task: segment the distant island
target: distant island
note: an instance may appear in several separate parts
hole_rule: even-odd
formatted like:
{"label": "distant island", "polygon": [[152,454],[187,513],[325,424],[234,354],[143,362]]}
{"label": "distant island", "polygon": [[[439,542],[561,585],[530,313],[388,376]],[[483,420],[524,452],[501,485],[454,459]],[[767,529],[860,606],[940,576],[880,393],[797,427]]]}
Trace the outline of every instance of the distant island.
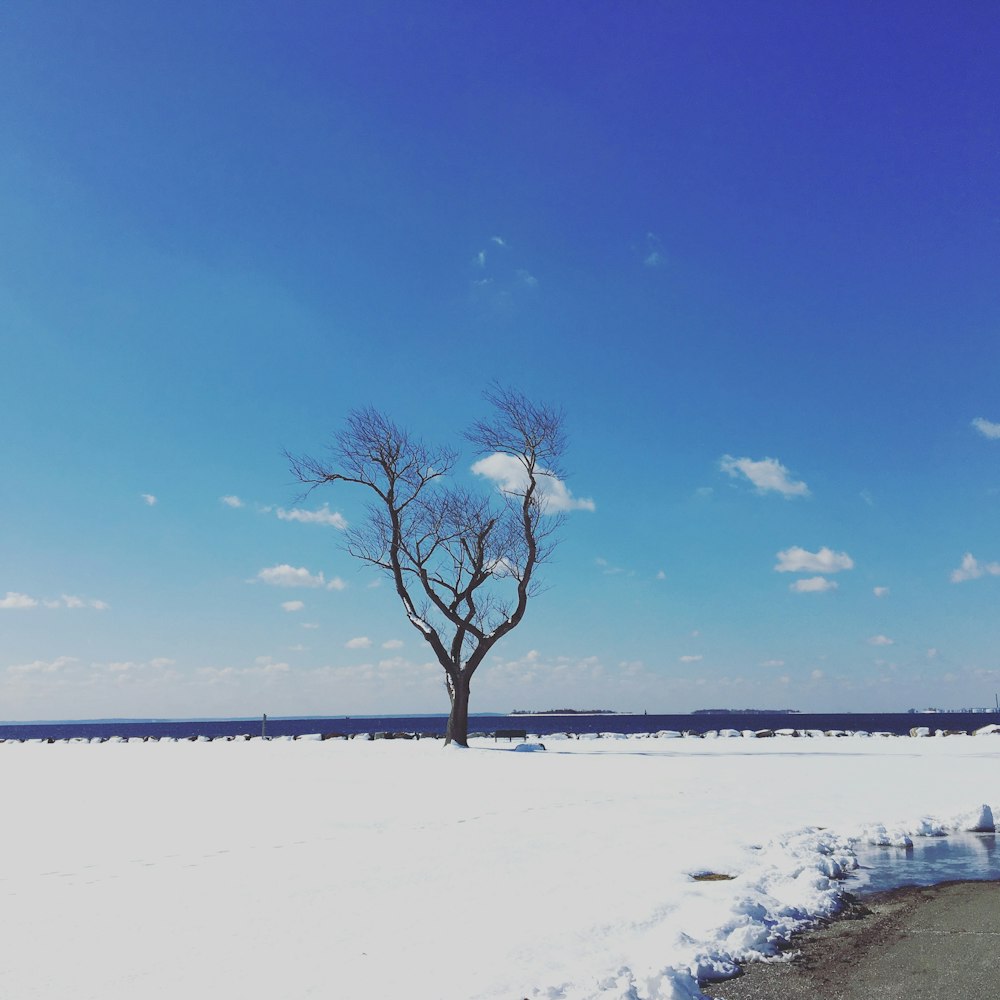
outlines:
{"label": "distant island", "polygon": [[762,709],[750,708],[742,709],[712,708],[695,710],[690,714],[695,715],[714,715],[718,714],[737,715],[757,715],[761,714],[776,715],[800,714],[798,709]]}
{"label": "distant island", "polygon": [[511,716],[532,715],[538,716],[549,715],[610,715],[621,714],[613,710],[599,709],[580,710],[568,708],[562,708],[560,709],[536,710],[522,710],[518,709],[511,712]]}

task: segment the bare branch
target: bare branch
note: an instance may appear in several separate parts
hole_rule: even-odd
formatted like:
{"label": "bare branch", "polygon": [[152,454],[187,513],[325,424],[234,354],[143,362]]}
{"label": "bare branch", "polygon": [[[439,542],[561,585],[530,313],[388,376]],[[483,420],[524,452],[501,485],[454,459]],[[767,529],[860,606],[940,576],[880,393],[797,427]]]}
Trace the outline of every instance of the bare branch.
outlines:
{"label": "bare branch", "polygon": [[492,419],[476,422],[466,436],[482,454],[500,453],[515,459],[524,470],[524,481],[517,488],[484,496],[446,481],[458,458],[450,448],[431,449],[372,407],[351,412],[324,460],[286,453],[293,476],[310,491],[323,485],[344,482],[364,486],[374,494],[364,522],[347,530],[343,545],[351,556],[385,571],[392,579],[408,620],[433,650],[444,670],[452,707],[448,739],[466,740],[470,679],[493,645],[522,621],[530,597],[537,593],[535,570],[551,556],[565,517],[544,513],[545,477],[558,475],[565,446],[562,412],[535,404],[515,390],[494,385],[485,395],[495,411]]}

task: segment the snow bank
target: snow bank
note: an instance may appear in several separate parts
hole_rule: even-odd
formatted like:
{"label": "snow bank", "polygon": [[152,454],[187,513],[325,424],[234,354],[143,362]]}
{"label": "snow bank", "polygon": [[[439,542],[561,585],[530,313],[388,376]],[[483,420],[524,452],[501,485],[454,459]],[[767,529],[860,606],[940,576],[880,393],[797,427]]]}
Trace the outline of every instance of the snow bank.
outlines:
{"label": "snow bank", "polygon": [[[180,995],[302,998],[314,996],[404,996],[414,1000],[688,1000],[703,996],[696,983],[730,974],[739,961],[769,956],[800,926],[834,911],[857,842],[895,843],[993,823],[1000,741],[954,740],[805,739],[789,736],[738,740],[563,739],[534,754],[479,739],[468,752],[443,752],[439,741],[327,740],[4,745],[2,753],[6,815],[31,821],[5,823],[0,834],[0,874],[7,897],[0,919],[6,958],[0,966],[0,996],[164,1000]],[[708,882],[691,877],[705,871],[729,877]]]}

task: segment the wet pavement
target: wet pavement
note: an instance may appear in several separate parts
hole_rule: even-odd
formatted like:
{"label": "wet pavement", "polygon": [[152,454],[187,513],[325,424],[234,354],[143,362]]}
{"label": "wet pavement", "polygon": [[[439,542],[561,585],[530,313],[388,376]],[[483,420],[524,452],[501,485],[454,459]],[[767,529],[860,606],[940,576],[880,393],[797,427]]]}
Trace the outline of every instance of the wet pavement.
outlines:
{"label": "wet pavement", "polygon": [[797,1000],[803,998],[830,1000],[942,1000],[953,997],[965,1000],[993,1000],[1000,991],[1000,882],[959,882],[933,886],[903,888],[865,898],[851,897],[841,917],[797,937],[784,961],[750,963],[741,976],[728,981],[703,985],[703,991],[719,1000]]}

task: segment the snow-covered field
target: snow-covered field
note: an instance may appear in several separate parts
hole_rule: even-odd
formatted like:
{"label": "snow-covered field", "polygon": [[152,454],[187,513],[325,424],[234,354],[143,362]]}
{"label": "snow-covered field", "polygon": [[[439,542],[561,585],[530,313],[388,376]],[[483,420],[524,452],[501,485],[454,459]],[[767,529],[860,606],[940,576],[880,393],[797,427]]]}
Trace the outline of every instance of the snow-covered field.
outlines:
{"label": "snow-covered field", "polygon": [[[156,1000],[160,998],[488,1000],[672,1000],[700,996],[691,973],[725,972],[739,958],[773,954],[776,942],[807,919],[836,908],[837,874],[853,865],[852,838],[889,839],[965,826],[979,818],[983,802],[1000,808],[1000,737],[915,738],[545,740],[547,752],[527,753],[484,740],[470,750],[444,749],[438,741],[311,741],[0,745],[3,821],[0,837],[0,998]],[[694,881],[702,871],[736,876],[727,881]]]}

